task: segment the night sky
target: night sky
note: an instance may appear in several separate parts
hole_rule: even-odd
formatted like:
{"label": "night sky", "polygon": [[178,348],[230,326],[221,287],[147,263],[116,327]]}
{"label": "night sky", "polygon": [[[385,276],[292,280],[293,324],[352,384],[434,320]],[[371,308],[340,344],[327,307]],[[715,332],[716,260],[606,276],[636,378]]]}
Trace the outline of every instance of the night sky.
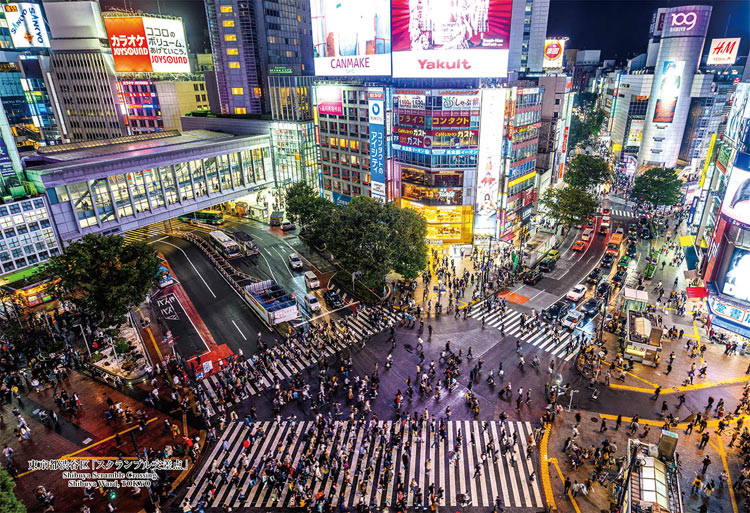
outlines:
{"label": "night sky", "polygon": [[[750,0],[707,0],[694,2],[669,0],[551,0],[547,34],[551,36],[568,36],[570,48],[602,50],[602,58],[622,60],[646,51],[648,31],[653,11],[658,8],[693,4],[711,5],[713,10],[707,39],[718,37],[742,37],[740,55],[747,55],[750,48]],[[188,35],[188,43],[193,53],[210,49],[206,25],[203,0],[100,0],[103,11],[109,8],[130,9],[158,13],[160,7],[162,13],[183,17]]]}
{"label": "night sky", "polygon": [[[674,7],[684,5],[709,5],[713,7],[707,36],[707,40],[719,37],[742,37],[739,55],[747,55],[750,41],[750,2],[746,0],[709,0],[699,1],[649,0],[551,0],[547,34],[556,37],[569,36],[568,48],[602,50],[602,58],[623,60],[646,51],[648,34],[653,11],[661,7]],[[703,53],[707,52],[707,43]]]}

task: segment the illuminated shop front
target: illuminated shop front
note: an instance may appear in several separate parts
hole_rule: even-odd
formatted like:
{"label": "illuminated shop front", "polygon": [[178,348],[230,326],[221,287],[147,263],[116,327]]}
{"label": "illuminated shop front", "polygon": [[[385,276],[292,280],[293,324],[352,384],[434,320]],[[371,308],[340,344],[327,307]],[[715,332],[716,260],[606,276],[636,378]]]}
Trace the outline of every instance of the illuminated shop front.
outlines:
{"label": "illuminated shop front", "polygon": [[424,215],[428,223],[427,242],[435,246],[449,246],[469,244],[473,241],[473,192],[479,148],[480,90],[397,90],[393,94],[393,127],[391,136],[394,176],[403,207],[415,209]]}

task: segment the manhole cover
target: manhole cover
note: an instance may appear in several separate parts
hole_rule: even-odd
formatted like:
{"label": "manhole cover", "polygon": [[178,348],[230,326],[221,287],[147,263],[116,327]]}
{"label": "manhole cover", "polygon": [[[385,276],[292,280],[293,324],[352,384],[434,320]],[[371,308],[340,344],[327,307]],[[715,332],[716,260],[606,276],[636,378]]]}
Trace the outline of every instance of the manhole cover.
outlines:
{"label": "manhole cover", "polygon": [[596,417],[591,417],[591,421],[595,423],[600,421],[599,420],[597,417]]}

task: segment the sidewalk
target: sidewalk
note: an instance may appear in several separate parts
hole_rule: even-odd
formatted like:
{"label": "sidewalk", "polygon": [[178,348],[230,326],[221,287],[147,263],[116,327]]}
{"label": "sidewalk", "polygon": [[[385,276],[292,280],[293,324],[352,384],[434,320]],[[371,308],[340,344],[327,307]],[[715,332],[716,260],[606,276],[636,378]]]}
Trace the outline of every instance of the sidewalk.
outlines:
{"label": "sidewalk", "polygon": [[[9,404],[0,413],[0,443],[6,444],[14,450],[14,460],[19,473],[15,492],[31,512],[42,508],[35,496],[35,490],[40,484],[56,496],[55,504],[59,511],[76,511],[83,505],[83,490],[69,485],[68,480],[62,479],[62,471],[30,470],[28,460],[79,459],[133,457],[138,450],[142,457],[144,449],[160,451],[168,444],[174,448],[182,443],[185,434],[191,437],[197,435],[197,431],[189,427],[183,418],[169,417],[122,393],[70,369],[67,378],[55,389],[59,394],[64,388],[71,397],[76,392],[82,404],[75,415],[63,414],[56,406],[54,389],[49,387],[36,392],[32,391],[15,404],[31,429],[31,439],[19,442],[13,431],[17,422]],[[121,511],[139,511],[148,500],[148,493],[145,489],[137,496],[121,487],[113,504]],[[104,414],[108,407],[107,398],[134,412],[131,424],[123,417],[110,424],[105,421]],[[60,419],[60,427],[51,428],[41,422],[39,414],[42,410],[49,412],[56,411]],[[104,509],[107,499],[98,493],[94,499],[86,502],[94,511]],[[167,418],[179,427],[180,433],[175,439],[164,426]],[[142,409],[147,420],[144,428],[138,424],[135,413]],[[116,434],[121,438],[121,444],[117,444]]]}
{"label": "sidewalk", "polygon": [[[703,450],[698,447],[701,434],[696,431],[686,436],[684,429],[676,429],[679,439],[677,448],[680,464],[680,486],[682,494],[683,512],[698,512],[703,502],[707,502],[709,512],[737,511],[734,497],[727,483],[720,489],[720,474],[726,470],[733,480],[739,473],[739,459],[736,446],[729,449],[728,444],[734,429],[726,429],[720,437],[710,425],[705,432],[710,434],[710,441]],[[609,510],[609,495],[607,487],[595,481],[589,488],[589,494],[575,497],[564,493],[564,481],[567,477],[572,484],[587,482],[594,468],[592,459],[584,459],[582,464],[575,470],[572,465],[571,450],[566,452],[562,450],[567,438],[572,437],[576,411],[561,413],[552,425],[547,448],[550,480],[555,503],[558,511],[588,511]],[[601,419],[598,413],[581,412],[581,422],[577,429],[579,433],[574,440],[579,449],[594,451],[606,439],[617,446],[615,458],[626,456],[629,420],[624,419],[620,430],[615,430],[615,423],[612,419],[606,422],[607,430],[600,433]],[[693,479],[702,466],[701,462],[708,455],[711,461],[706,473],[707,480],[713,480],[716,487],[709,499],[701,492],[694,495],[689,494]],[[642,436],[645,430],[646,421],[641,421],[635,439],[657,444],[660,436],[660,424],[650,427],[646,436]]]}

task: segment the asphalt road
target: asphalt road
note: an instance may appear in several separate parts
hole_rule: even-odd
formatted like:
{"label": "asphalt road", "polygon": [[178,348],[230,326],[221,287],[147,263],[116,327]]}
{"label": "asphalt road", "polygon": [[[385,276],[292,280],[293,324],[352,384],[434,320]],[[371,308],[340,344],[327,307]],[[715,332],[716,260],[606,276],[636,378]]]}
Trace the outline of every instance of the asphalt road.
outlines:
{"label": "asphalt road", "polygon": [[[257,333],[262,332],[265,337],[270,337],[269,331],[240,297],[233,288],[228,285],[211,263],[196,246],[178,237],[167,236],[151,243],[157,250],[164,254],[204,322],[218,344],[226,344],[236,353],[241,348],[245,354],[251,354],[257,347]],[[185,345],[179,339],[175,342],[185,358],[193,355],[196,350],[195,344]]]}

